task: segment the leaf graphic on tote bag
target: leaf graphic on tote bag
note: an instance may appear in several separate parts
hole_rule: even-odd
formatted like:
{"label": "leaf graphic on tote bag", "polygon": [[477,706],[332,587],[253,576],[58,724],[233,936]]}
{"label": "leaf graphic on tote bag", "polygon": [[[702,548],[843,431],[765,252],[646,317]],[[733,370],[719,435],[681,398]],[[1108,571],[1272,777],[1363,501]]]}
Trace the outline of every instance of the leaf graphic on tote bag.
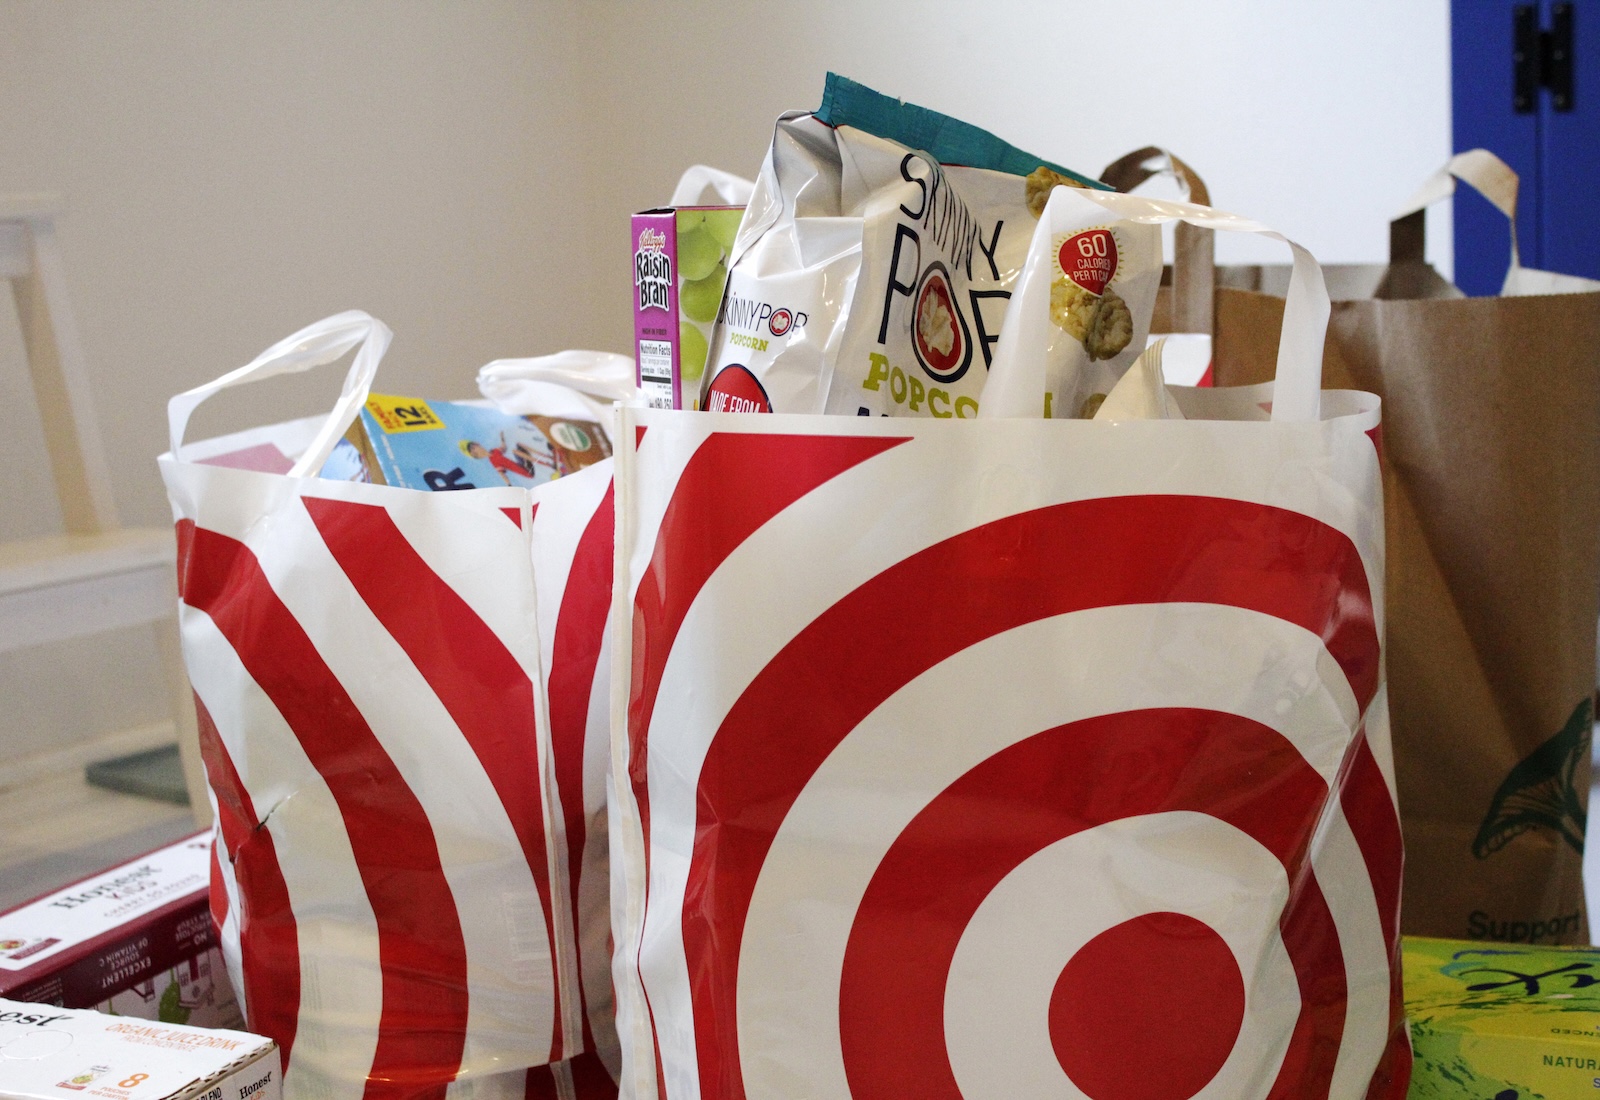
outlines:
{"label": "leaf graphic on tote bag", "polygon": [[187,1024],[192,1011],[181,1003],[181,989],[177,980],[173,980],[169,984],[160,999],[158,1007],[158,1020],[165,1023]]}
{"label": "leaf graphic on tote bag", "polygon": [[1490,808],[1473,843],[1474,854],[1481,860],[1505,846],[1515,837],[1539,826],[1553,830],[1579,853],[1583,851],[1586,815],[1575,780],[1577,769],[1589,755],[1592,723],[1591,699],[1585,698],[1575,709],[1563,728],[1513,768],[1492,799]]}

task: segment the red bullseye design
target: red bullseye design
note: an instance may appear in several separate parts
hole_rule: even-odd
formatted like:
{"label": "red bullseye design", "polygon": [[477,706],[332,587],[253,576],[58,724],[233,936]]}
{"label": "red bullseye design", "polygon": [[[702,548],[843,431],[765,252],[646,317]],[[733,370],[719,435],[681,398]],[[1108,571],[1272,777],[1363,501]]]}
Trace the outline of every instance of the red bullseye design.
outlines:
{"label": "red bullseye design", "polygon": [[1224,940],[1207,925],[1182,913],[1150,913],[1112,927],[1090,941],[1068,962],[1057,981],[1050,1001],[1049,1024],[1052,1046],[1067,1076],[1094,1100],[1185,1100],[1205,1086],[1223,1066],[1240,1034],[1245,1012],[1245,987],[1236,959]]}
{"label": "red bullseye design", "polygon": [[[748,906],[767,851],[791,804],[827,756],[876,706],[921,672],[972,644],[1025,623],[1090,607],[1162,601],[1217,603],[1254,609],[1303,626],[1324,638],[1363,706],[1377,688],[1379,647],[1363,565],[1348,537],[1301,514],[1228,499],[1148,496],[1094,499],[1026,512],[976,528],[897,563],[814,620],[757,676],[723,722],[701,766],[698,836],[687,883],[682,929],[689,972],[699,976],[692,991],[702,1093],[739,1100],[744,1094],[736,1057],[738,953]],[[1284,929],[1285,939],[1332,948],[1332,960],[1314,950],[1303,971],[1311,984],[1325,973],[1344,995],[1336,934],[1314,878],[1307,876]],[[1280,1096],[1291,1096],[1294,1083],[1326,1079],[1337,1044],[1318,1040],[1316,1019],[1308,1014],[1298,1025]],[[1142,812],[1125,793],[1149,788],[1149,765],[1202,758],[1161,745],[1132,769],[1128,785],[1100,783],[1097,797],[1109,800],[1098,821]],[[642,816],[650,812],[643,767],[654,684],[635,694],[631,767]],[[654,577],[679,574],[670,564],[647,576],[638,596],[648,638],[646,673],[665,663],[668,645],[656,646],[649,619]],[[902,1023],[885,1016],[881,1043],[862,1037],[868,1052],[908,1047]],[[964,595],[954,607],[926,599],[926,579],[944,577]],[[1035,839],[1006,862],[985,865],[997,877],[1069,830]],[[929,944],[912,938],[908,965],[917,980],[929,973]],[[957,1091],[945,1058],[932,1067],[919,1054],[906,1068],[941,1073],[943,1096]],[[942,1018],[917,1019],[929,1036],[920,1049],[943,1049]],[[669,535],[665,519],[659,545],[700,548],[705,540]],[[890,967],[892,979],[868,987],[905,992],[907,969]],[[713,508],[671,517],[670,524],[705,523],[718,512]],[[1295,803],[1308,837],[1318,801],[1309,798]],[[913,907],[888,907],[886,928],[896,927]],[[907,865],[925,881],[929,865],[920,852]],[[969,836],[970,812],[950,825],[954,836]],[[975,858],[998,860],[992,849],[961,844]],[[992,887],[993,880],[969,900],[968,917]],[[951,952],[967,919],[958,920],[947,941]],[[756,463],[736,464],[741,476],[755,476]],[[1064,759],[1096,759],[1079,747]],[[1047,803],[1060,804],[1059,791],[1048,790]],[[1203,793],[1227,793],[1226,782]],[[1152,809],[1185,808],[1170,802]]]}
{"label": "red bullseye design", "polygon": [[[1342,672],[1359,713],[1380,685],[1380,647],[1364,563],[1349,535],[1301,512],[1223,497],[1150,496],[1078,499],[992,520],[894,562],[806,624],[751,679],[723,717],[697,768],[693,850],[683,879],[681,909],[661,917],[678,925],[688,985],[680,992],[665,966],[659,989],[692,1010],[693,1048],[658,1040],[658,1056],[692,1061],[700,1095],[743,1100],[748,1066],[760,1066],[761,1096],[773,1095],[771,1012],[742,1035],[741,956],[753,896],[774,842],[789,813],[825,762],[884,701],[953,655],[1027,624],[1091,609],[1160,603],[1211,604],[1267,615],[1313,633]],[[853,915],[839,972],[837,1054],[852,1095],[950,1100],[960,1096],[945,1029],[953,959],[976,912],[1010,873],[1051,845],[1123,819],[1169,813],[1204,815],[1245,835],[1281,866],[1291,890],[1275,928],[1300,1004],[1283,1018],[1275,1070],[1258,1081],[1269,1100],[1327,1097],[1345,1039],[1349,992],[1341,936],[1312,862],[1315,830],[1334,791],[1289,739],[1265,724],[1221,711],[1176,707],[1102,714],[1028,736],[975,765],[919,811],[883,854]],[[1244,1033],[1246,980],[1220,933],[1192,917],[1165,914],[1124,920],[1079,949],[1062,971],[1045,1021],[1061,1071],[1095,1100],[1157,1100],[1190,1095],[1215,1078]],[[700,531],[728,497],[699,500],[701,485],[763,473],[747,452],[766,437],[729,441],[718,432],[703,444],[678,481],[637,594],[629,723],[630,773],[648,856],[652,811],[647,764],[655,698],[685,610],[738,539],[718,540],[714,556]],[[1398,841],[1366,820],[1393,803],[1377,767],[1340,775],[1337,796],[1368,808],[1351,826],[1381,900],[1398,888]],[[1159,1035],[1138,989],[1162,977]],[[1173,965],[1159,974],[1140,970],[1153,939]],[[1116,987],[1096,979],[1117,958],[1133,966]],[[958,595],[945,603],[926,598],[930,576]]]}
{"label": "red bullseye design", "polygon": [[[1210,711],[1170,709],[1117,713],[1071,723],[1017,742],[965,774],[923,809],[886,852],[857,910],[843,962],[840,989],[840,1044],[853,1094],[865,1097],[894,1096],[902,1088],[928,1100],[959,1100],[961,1093],[946,1052],[944,995],[951,962],[973,914],[1003,878],[1030,856],[1062,838],[1122,818],[1180,810],[1210,815],[1244,832],[1277,858],[1301,893],[1279,922],[1298,984],[1302,1007],[1271,1096],[1275,1100],[1325,1096],[1344,1027],[1347,991],[1338,932],[1314,874],[1305,874],[1303,862],[1328,786],[1282,734],[1239,716]],[[1147,1060],[1175,1058],[1165,1034],[1147,1034],[1144,1045]],[[971,823],[976,817],[987,821],[980,844],[974,840]],[[1125,1070],[1118,1059],[1095,1070],[1112,1076]],[[1239,775],[1253,776],[1249,788],[1236,783]]]}

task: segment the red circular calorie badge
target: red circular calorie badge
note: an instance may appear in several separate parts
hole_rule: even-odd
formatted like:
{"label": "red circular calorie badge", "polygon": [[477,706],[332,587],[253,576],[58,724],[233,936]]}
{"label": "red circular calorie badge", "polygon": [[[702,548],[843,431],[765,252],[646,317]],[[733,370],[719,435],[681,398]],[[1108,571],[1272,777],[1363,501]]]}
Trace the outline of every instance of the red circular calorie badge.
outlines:
{"label": "red circular calorie badge", "polygon": [[1063,274],[1083,289],[1099,296],[1113,280],[1118,264],[1118,251],[1115,236],[1109,229],[1091,229],[1072,235],[1063,242],[1058,251],[1058,263]]}

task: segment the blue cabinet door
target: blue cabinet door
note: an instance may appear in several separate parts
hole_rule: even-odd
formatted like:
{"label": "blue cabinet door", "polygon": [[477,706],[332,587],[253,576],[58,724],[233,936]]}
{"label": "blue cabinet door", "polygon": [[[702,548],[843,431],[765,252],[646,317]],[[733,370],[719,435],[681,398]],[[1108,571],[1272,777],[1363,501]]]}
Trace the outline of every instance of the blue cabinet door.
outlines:
{"label": "blue cabinet door", "polygon": [[[1600,214],[1595,194],[1600,184],[1600,4],[1593,1],[1569,2],[1573,45],[1572,110],[1557,110],[1550,95],[1542,96],[1539,117],[1540,139],[1540,177],[1538,191],[1541,251],[1538,266],[1560,272],[1600,279]],[[1553,0],[1546,0],[1544,7],[1553,8]]]}
{"label": "blue cabinet door", "polygon": [[[1452,0],[1451,18],[1453,145],[1457,152],[1477,147],[1489,148],[1513,167],[1521,178],[1517,232],[1524,265],[1600,278],[1600,218],[1590,197],[1600,176],[1600,0],[1563,0],[1572,26],[1570,58],[1547,58],[1555,65],[1570,60],[1572,71],[1572,102],[1560,110],[1550,89],[1538,86],[1523,110],[1517,110],[1518,8],[1542,30],[1553,30],[1558,0]],[[1509,236],[1505,219],[1481,197],[1462,187],[1454,203],[1455,282],[1469,295],[1497,293],[1509,259]]]}

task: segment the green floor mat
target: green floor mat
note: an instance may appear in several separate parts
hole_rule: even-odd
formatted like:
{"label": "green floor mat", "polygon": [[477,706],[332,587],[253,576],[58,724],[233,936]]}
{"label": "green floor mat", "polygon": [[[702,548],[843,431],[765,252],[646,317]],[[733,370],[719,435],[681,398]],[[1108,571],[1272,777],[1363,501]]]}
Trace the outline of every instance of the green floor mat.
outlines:
{"label": "green floor mat", "polygon": [[189,800],[178,746],[175,744],[90,764],[85,769],[85,780],[91,785],[118,792],[180,805],[189,805]]}

